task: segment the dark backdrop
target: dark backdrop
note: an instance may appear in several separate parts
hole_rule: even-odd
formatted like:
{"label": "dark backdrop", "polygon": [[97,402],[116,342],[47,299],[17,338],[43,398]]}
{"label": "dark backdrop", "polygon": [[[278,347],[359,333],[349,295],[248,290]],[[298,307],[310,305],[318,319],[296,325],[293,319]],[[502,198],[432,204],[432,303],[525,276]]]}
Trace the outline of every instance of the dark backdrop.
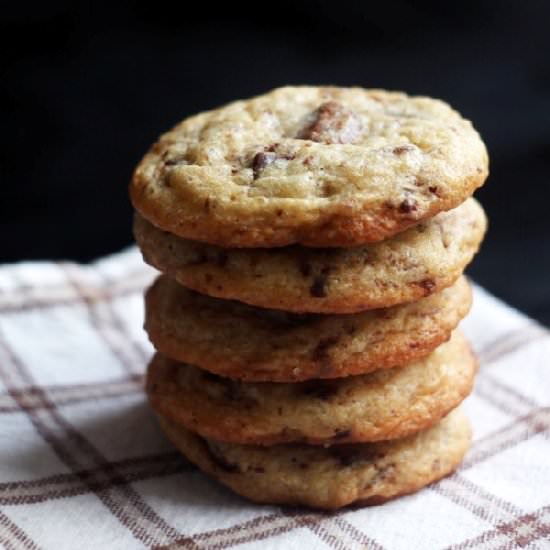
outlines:
{"label": "dark backdrop", "polygon": [[491,177],[478,195],[490,216],[490,232],[469,273],[494,293],[550,324],[550,75],[550,3],[542,1],[370,2],[296,0],[242,5],[230,1],[220,8],[207,1],[201,6],[166,2],[89,4],[70,2],[12,3],[2,9],[1,26],[2,185],[0,199],[0,262],[45,258],[90,259],[120,249],[131,242],[131,210],[127,198],[127,184],[133,167],[155,137],[184,116],[287,83],[327,83],[396,89],[443,98],[473,120],[488,145],[491,156]]}

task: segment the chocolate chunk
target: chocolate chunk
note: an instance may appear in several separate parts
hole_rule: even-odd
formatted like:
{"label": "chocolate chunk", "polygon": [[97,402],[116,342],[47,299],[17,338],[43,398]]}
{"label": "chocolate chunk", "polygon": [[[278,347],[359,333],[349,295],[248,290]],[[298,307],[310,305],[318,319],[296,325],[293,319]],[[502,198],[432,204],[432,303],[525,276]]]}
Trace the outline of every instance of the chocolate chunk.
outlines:
{"label": "chocolate chunk", "polygon": [[340,465],[344,467],[348,467],[357,462],[363,458],[359,450],[356,445],[334,445],[329,448],[330,455],[336,460],[338,461]]}
{"label": "chocolate chunk", "polygon": [[399,212],[406,214],[416,210],[417,208],[417,202],[413,199],[409,197],[408,197],[401,202],[398,208]]}
{"label": "chocolate chunk", "polygon": [[328,354],[328,350],[338,342],[338,337],[328,337],[320,340],[316,347],[314,349],[312,355],[312,360],[320,362],[326,361],[330,359]]}
{"label": "chocolate chunk", "polygon": [[253,472],[256,473],[262,474],[265,473],[265,468],[261,466],[254,466],[252,469]]}
{"label": "chocolate chunk", "polygon": [[314,380],[301,383],[298,386],[303,394],[323,400],[328,400],[337,395],[338,391],[336,384],[330,381],[318,380]]}
{"label": "chocolate chunk", "polygon": [[205,447],[209,456],[211,460],[217,468],[227,473],[240,473],[240,469],[238,465],[227,460],[227,459],[219,449],[211,443],[205,440]]}
{"label": "chocolate chunk", "polygon": [[424,291],[425,296],[427,296],[432,293],[435,287],[435,282],[431,279],[425,279],[416,283],[417,284],[422,288],[423,288],[425,292]]}
{"label": "chocolate chunk", "polygon": [[320,106],[314,114],[314,120],[302,130],[297,137],[300,139],[310,140],[315,142],[329,144],[340,144],[353,143],[359,138],[362,128],[361,121],[355,113],[336,101],[328,101]]}
{"label": "chocolate chunk", "polygon": [[407,145],[401,145],[403,146],[398,146],[394,148],[392,152],[396,155],[399,156],[409,151],[412,151],[413,149],[411,146]]}
{"label": "chocolate chunk", "polygon": [[328,275],[330,271],[330,267],[324,267],[318,276],[316,276],[310,288],[310,295],[314,297],[326,297],[327,295],[326,287],[328,278]]}
{"label": "chocolate chunk", "polygon": [[295,155],[291,153],[287,153],[277,152],[276,150],[279,144],[275,143],[268,147],[263,151],[258,153],[253,157],[252,164],[253,178],[256,179],[260,176],[263,170],[274,162],[279,159],[290,161],[294,159]]}
{"label": "chocolate chunk", "polygon": [[259,152],[253,157],[252,166],[253,175],[254,179],[258,178],[263,170],[277,159],[276,153],[272,152]]}
{"label": "chocolate chunk", "polygon": [[349,429],[345,429],[343,430],[335,430],[335,432],[333,436],[332,437],[333,440],[339,440],[349,438],[353,432]]}
{"label": "chocolate chunk", "polygon": [[327,296],[326,287],[327,278],[323,274],[314,279],[314,281],[310,288],[310,295],[313,297],[322,298]]}
{"label": "chocolate chunk", "polygon": [[429,186],[428,188],[429,192],[435,195],[439,198],[441,197],[440,191],[439,190],[437,186]]}

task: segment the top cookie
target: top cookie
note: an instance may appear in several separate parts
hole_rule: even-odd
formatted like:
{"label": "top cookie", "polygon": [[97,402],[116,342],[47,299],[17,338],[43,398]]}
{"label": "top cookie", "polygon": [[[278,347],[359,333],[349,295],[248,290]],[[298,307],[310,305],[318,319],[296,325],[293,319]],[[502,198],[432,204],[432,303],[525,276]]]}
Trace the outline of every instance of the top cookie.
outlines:
{"label": "top cookie", "polygon": [[269,247],[293,244],[346,247],[379,241],[439,212],[453,208],[465,200],[485,179],[488,173],[488,160],[485,146],[471,124],[443,102],[425,97],[410,97],[401,93],[355,88],[319,87],[285,87],[246,101],[237,101],[221,108],[188,118],[162,137],[145,156],[134,172],[129,191],[134,207],[153,224],[178,236],[228,247]]}

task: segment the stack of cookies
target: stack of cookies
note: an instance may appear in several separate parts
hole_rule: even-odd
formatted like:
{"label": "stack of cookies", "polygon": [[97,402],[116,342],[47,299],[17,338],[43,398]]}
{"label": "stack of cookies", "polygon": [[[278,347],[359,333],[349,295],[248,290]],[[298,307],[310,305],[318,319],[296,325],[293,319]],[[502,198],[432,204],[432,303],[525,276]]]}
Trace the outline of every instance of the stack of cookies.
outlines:
{"label": "stack of cookies", "polygon": [[292,504],[333,509],[353,503],[374,503],[414,491],[450,473],[460,462],[470,443],[469,423],[457,407],[471,391],[477,364],[464,337],[456,328],[471,306],[471,290],[462,273],[478,249],[487,226],[484,211],[471,195],[489,173],[486,149],[470,123],[441,101],[391,92],[353,88],[287,87],[189,118],[160,138],[136,169],[129,191],[136,211],[134,233],[146,261],[163,272],[146,294],[145,327],[157,351],[147,371],[147,394],[166,434],[191,462],[238,493],[258,502]]}

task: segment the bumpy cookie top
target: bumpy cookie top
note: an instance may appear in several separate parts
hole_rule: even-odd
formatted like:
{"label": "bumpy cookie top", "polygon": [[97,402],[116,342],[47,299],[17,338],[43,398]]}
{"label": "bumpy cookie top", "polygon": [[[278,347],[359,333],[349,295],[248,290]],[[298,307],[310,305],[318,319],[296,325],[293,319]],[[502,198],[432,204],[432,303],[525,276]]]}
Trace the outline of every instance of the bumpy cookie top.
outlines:
{"label": "bumpy cookie top", "polygon": [[281,246],[294,243],[315,246],[351,246],[381,240],[425,218],[458,205],[483,183],[488,173],[488,160],[485,147],[472,125],[443,102],[425,97],[411,97],[401,93],[355,88],[319,87],[285,87],[246,101],[240,101],[187,119],[162,136],[136,168],[130,188],[133,204],[142,215],[157,226],[180,236],[229,247]]}

